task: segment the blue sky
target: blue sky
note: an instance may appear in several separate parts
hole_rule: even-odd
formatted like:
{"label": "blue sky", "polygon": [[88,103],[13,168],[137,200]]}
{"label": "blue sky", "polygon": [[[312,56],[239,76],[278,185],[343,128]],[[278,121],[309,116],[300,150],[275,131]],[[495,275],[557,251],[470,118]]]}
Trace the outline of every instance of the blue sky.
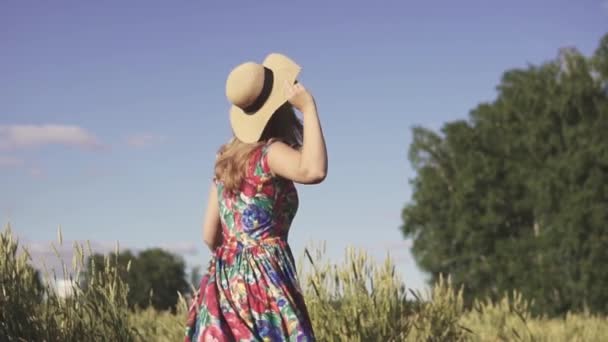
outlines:
{"label": "blue sky", "polygon": [[48,255],[48,243],[55,240],[59,224],[67,240],[92,240],[101,250],[118,240],[123,248],[143,248],[161,245],[183,254],[190,265],[205,264],[209,255],[201,240],[201,224],[216,150],[230,135],[224,86],[229,69],[246,60],[260,61],[270,52],[286,53],[303,66],[301,81],[309,88],[317,100],[329,150],[330,166],[327,180],[320,186],[299,186],[301,204],[289,240],[298,256],[311,241],[326,241],[329,257],[338,261],[347,245],[364,248],[377,259],[391,251],[408,287],[421,288],[423,280],[400,233],[400,211],[412,195],[408,180],[414,176],[406,156],[414,124],[438,129],[445,121],[465,118],[478,103],[492,100],[503,70],[539,63],[555,56],[559,47],[574,45],[585,54],[591,54],[608,28],[608,2],[598,0],[562,1],[385,1],[381,3],[347,1],[307,2],[121,1],[4,1],[0,7],[0,221],[11,222],[14,231],[40,255]]}

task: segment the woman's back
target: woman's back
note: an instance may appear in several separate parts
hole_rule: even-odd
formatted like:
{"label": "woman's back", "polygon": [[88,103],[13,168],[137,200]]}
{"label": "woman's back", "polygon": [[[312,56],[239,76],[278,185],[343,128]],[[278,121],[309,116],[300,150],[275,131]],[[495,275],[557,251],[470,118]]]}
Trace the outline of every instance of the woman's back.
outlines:
{"label": "woman's back", "polygon": [[252,152],[247,165],[247,169],[239,190],[235,192],[226,191],[221,182],[217,181],[219,209],[224,245],[230,242],[238,242],[243,245],[257,244],[276,239],[287,240],[289,229],[298,209],[298,195],[293,181],[273,175],[269,167],[267,155],[269,144],[267,143],[259,147]]}
{"label": "woman's back", "polygon": [[313,341],[314,337],[304,300],[301,294],[292,253],[287,242],[289,228],[298,208],[298,198],[294,182],[271,174],[267,161],[268,144],[263,144],[251,153],[245,176],[238,191],[226,191],[221,181],[216,181],[220,220],[222,227],[222,242],[215,250],[209,274],[202,280],[200,294],[192,308],[205,307],[199,312],[192,310],[188,324],[187,342],[197,338],[204,341],[215,338],[219,341],[244,341],[269,339],[273,341],[284,340]]}

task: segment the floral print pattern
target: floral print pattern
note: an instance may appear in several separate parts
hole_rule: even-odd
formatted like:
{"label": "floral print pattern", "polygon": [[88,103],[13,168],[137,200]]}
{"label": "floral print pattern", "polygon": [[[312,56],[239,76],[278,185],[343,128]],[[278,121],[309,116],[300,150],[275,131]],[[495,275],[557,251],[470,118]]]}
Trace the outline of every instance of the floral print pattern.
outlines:
{"label": "floral print pattern", "polygon": [[227,194],[220,181],[216,181],[219,203],[223,242],[213,253],[207,272],[202,279],[197,293],[190,306],[186,324],[185,342],[208,341],[315,341],[311,323],[298,281],[293,255],[287,242],[289,229],[298,207],[298,196],[293,182],[272,175],[269,169],[266,156],[268,144],[264,144],[253,153],[240,192]]}

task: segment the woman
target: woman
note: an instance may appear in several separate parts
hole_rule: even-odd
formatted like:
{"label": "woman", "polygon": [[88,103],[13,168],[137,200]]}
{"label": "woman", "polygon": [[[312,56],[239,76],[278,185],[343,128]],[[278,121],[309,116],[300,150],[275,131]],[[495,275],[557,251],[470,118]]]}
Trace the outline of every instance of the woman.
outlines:
{"label": "woman", "polygon": [[[287,241],[289,229],[297,210],[298,198],[294,183],[317,184],[325,179],[327,171],[327,152],[314,100],[308,91],[296,81],[301,67],[282,54],[270,54],[261,65],[251,62],[240,64],[229,74],[226,84],[226,95],[231,102],[230,121],[235,137],[220,149],[215,166],[215,176],[211,186],[203,229],[203,239],[213,252],[208,272],[202,279],[198,293],[190,308],[185,341],[315,341],[311,323],[299,285],[293,256]],[[296,115],[294,108],[303,114],[303,124]]]}

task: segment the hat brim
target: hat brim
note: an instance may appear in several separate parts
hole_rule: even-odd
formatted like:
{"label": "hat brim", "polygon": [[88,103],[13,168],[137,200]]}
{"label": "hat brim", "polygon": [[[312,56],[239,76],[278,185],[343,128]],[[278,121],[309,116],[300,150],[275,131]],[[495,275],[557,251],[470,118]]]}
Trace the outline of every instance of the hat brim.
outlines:
{"label": "hat brim", "polygon": [[254,113],[246,113],[237,106],[232,105],[230,109],[230,121],[233,132],[236,138],[245,143],[254,143],[258,141],[268,122],[276,110],[284,104],[287,100],[284,89],[284,85],[286,81],[290,84],[294,84],[302,68],[289,58],[281,54],[274,53],[267,56],[262,64],[273,72],[273,85],[269,97],[259,110]]}

